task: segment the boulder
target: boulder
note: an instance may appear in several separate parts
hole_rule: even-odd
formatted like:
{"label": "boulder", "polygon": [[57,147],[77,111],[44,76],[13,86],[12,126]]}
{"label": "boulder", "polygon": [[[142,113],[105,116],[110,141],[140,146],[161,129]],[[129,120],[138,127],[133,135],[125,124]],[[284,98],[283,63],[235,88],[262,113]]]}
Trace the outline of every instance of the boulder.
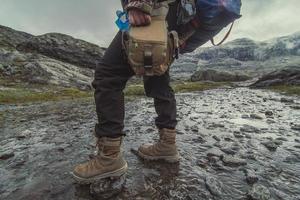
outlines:
{"label": "boulder", "polygon": [[191,81],[205,81],[224,82],[234,82],[245,81],[250,79],[252,78],[248,76],[243,74],[235,73],[231,73],[223,71],[209,70],[199,70],[201,71],[196,71],[191,77]]}
{"label": "boulder", "polygon": [[283,85],[300,85],[300,66],[298,67],[291,67],[280,70],[277,70],[271,73],[267,74],[262,77],[256,82],[251,86],[254,87],[265,87]]}

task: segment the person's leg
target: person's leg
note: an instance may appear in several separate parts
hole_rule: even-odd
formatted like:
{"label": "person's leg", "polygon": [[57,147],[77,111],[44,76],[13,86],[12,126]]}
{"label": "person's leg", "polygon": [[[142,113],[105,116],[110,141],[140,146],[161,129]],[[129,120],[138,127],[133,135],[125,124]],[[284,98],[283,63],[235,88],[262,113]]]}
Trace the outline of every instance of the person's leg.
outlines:
{"label": "person's leg", "polygon": [[[144,85],[146,96],[154,98],[154,104],[157,115],[155,123],[159,131],[160,139],[157,143],[149,145],[141,145],[138,150],[138,154],[143,158],[149,160],[164,160],[170,162],[176,162],[179,160],[179,156],[176,145],[176,128],[177,122],[176,115],[177,117],[176,102],[174,92],[170,85],[170,82],[169,69],[166,73],[160,76],[144,76]],[[178,2],[170,4],[169,11],[167,18],[168,25],[169,31],[177,30],[177,10]]]}
{"label": "person's leg", "polygon": [[155,122],[157,128],[162,129],[162,128],[175,129],[176,125],[177,125],[176,114],[176,101],[175,97],[174,92],[170,85],[170,81],[169,72],[167,71],[164,75],[158,76],[152,76],[144,77],[144,85],[146,96],[154,98],[154,104],[157,115]]}
{"label": "person's leg", "polygon": [[123,91],[129,78],[135,74],[125,59],[122,49],[122,35],[120,31],[107,49],[102,62],[98,64],[95,72],[95,76],[94,80],[92,84],[95,89],[95,97],[96,109],[98,118],[98,122],[95,127],[95,132],[97,137],[107,136],[108,137],[116,137],[124,135],[123,132],[124,123],[123,125],[124,117],[124,96]]}
{"label": "person's leg", "polygon": [[97,138],[98,154],[95,158],[83,164],[77,165],[71,175],[80,183],[90,183],[98,179],[108,178],[109,177],[120,176],[126,172],[127,168],[127,164],[120,151],[121,142],[122,144],[124,113],[124,97],[123,90],[125,87],[127,81],[134,73],[124,58],[121,44],[122,34],[119,32],[106,51],[101,63],[96,67],[94,80],[92,84],[95,89],[95,95],[96,109],[98,117],[98,122],[95,127],[95,134]]}
{"label": "person's leg", "polygon": [[139,156],[147,160],[163,160],[169,162],[176,162],[179,160],[179,156],[176,145],[176,127],[177,123],[176,116],[176,101],[173,89],[170,86],[170,81],[169,72],[167,71],[164,75],[158,76],[144,77],[144,85],[145,91],[147,96],[154,98],[154,104],[157,115],[155,123],[159,131],[160,138],[158,142],[154,144],[146,145],[148,144],[141,145],[138,150]]}

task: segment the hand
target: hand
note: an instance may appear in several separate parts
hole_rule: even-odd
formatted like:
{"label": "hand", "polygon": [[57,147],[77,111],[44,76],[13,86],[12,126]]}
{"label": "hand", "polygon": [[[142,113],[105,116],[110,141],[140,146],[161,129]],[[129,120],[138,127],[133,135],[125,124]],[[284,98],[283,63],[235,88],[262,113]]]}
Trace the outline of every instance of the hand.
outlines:
{"label": "hand", "polygon": [[137,9],[131,9],[128,14],[129,16],[129,21],[132,26],[142,26],[147,25],[151,23],[151,17],[150,15],[143,12]]}

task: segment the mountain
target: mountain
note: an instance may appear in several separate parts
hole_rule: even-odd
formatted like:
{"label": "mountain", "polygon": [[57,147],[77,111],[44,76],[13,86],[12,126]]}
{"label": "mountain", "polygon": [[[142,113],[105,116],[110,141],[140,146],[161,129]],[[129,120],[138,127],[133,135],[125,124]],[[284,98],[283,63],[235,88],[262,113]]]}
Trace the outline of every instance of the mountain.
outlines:
{"label": "mountain", "polygon": [[44,84],[53,84],[67,87],[74,86],[83,89],[90,89],[90,83],[93,76],[93,70],[101,59],[106,49],[93,44],[72,37],[67,35],[55,33],[49,33],[41,36],[37,36],[14,30],[8,27],[0,26],[0,77],[20,82]]}
{"label": "mountain", "polygon": [[247,38],[243,38],[232,41],[220,46],[200,48],[186,57],[184,56],[179,63],[182,65],[186,65],[190,67],[180,70],[179,71],[179,66],[175,64],[173,71],[176,74],[184,71],[185,74],[189,76],[193,74],[197,70],[201,71],[212,70],[240,73],[253,77],[258,77],[276,70],[288,67],[300,67],[300,32],[287,36],[277,38],[261,42],[257,42]]}
{"label": "mountain", "polygon": [[[0,26],[0,79],[9,80],[25,83],[52,84],[67,87],[76,87],[80,89],[91,89],[90,83],[93,77],[93,70],[104,54],[105,49],[94,44],[62,34],[56,33],[52,33],[36,36],[9,28],[4,26]],[[171,67],[170,72],[172,80],[191,80],[195,81],[208,80],[214,81],[219,80],[239,81],[260,77],[271,72],[291,67],[296,68],[300,68],[300,32],[287,36],[281,37],[266,41],[258,42],[245,38],[235,40],[227,43],[221,46],[200,48],[192,53],[182,55]]]}

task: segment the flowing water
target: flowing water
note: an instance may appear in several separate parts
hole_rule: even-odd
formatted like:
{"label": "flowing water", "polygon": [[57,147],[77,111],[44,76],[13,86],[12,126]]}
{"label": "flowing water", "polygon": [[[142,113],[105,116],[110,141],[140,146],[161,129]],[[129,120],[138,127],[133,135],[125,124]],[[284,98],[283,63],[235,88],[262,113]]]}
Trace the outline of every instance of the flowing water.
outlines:
{"label": "flowing water", "polygon": [[89,156],[95,149],[95,143],[92,132],[96,120],[95,107],[91,100],[79,100],[25,105],[21,106],[0,106],[0,113],[4,116],[0,120],[0,199],[13,200],[24,199],[76,199],[80,200],[101,199],[223,199],[229,200],[252,199],[276,199],[289,200],[300,199],[300,97],[286,97],[276,93],[262,90],[251,90],[247,88],[228,88],[192,93],[177,94],[178,116],[178,133],[177,142],[181,157],[180,163],[174,164],[168,164],[160,162],[145,162],[137,157],[135,151],[141,143],[147,143],[158,138],[154,123],[155,112],[152,99],[140,98],[126,103],[126,110],[125,131],[127,135],[124,142],[124,154],[129,166],[127,174],[119,179],[113,180],[106,180],[92,185],[82,186],[76,184],[69,173],[76,164],[87,160]]}

